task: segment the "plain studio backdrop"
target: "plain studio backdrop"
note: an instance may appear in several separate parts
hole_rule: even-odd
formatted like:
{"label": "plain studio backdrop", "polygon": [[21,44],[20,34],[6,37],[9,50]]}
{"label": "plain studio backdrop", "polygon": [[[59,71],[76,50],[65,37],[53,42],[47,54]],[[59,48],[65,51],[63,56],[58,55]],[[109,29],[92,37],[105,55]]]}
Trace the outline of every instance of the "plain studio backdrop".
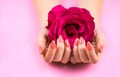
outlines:
{"label": "plain studio backdrop", "polygon": [[[101,19],[101,23],[100,27],[103,32],[104,32],[105,36],[105,47],[100,60],[97,64],[73,65],[75,66],[70,65],[52,64],[48,64],[44,61],[40,55],[38,50],[37,43],[38,35],[40,31],[39,20],[35,10],[34,7],[32,0],[0,0],[0,77],[120,77],[120,27],[120,0],[105,0],[104,2]],[[61,2],[64,6],[68,7],[77,4],[73,1],[67,0]]]}

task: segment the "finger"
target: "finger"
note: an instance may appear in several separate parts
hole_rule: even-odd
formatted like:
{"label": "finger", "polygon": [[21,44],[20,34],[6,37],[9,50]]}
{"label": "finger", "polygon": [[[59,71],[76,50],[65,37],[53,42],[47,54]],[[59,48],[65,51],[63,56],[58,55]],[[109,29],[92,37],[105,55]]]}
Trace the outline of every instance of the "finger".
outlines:
{"label": "finger", "polygon": [[102,52],[104,45],[104,35],[102,33],[98,33],[96,37],[97,47],[98,48],[100,52]]}
{"label": "finger", "polygon": [[93,46],[89,41],[87,44],[86,51],[89,58],[92,63],[97,63],[100,57],[100,53],[98,52],[97,54]]}
{"label": "finger", "polygon": [[46,39],[44,34],[42,33],[40,33],[38,40],[38,45],[40,53],[40,54],[44,54],[46,52],[42,52],[45,50],[46,46]]}
{"label": "finger", "polygon": [[81,36],[80,38],[80,43],[78,45],[78,50],[79,56],[82,62],[85,63],[89,63],[90,61],[85,50],[86,46],[85,45],[85,41]]}
{"label": "finger", "polygon": [[56,46],[55,41],[52,41],[49,46],[47,51],[45,55],[45,61],[49,63],[51,63],[52,62],[56,52]]}
{"label": "finger", "polygon": [[81,62],[80,57],[78,51],[78,44],[79,40],[78,37],[75,41],[73,51],[74,58],[78,64],[79,63]]}
{"label": "finger", "polygon": [[64,41],[61,35],[60,35],[58,39],[57,40],[57,51],[53,60],[55,62],[60,62],[63,56],[64,50]]}
{"label": "finger", "polygon": [[62,60],[61,59],[61,63],[62,63],[66,64],[69,60],[71,52],[70,45],[67,39],[65,42],[65,49]]}
{"label": "finger", "polygon": [[72,64],[76,64],[77,63],[74,58],[73,53],[70,57],[70,61]]}

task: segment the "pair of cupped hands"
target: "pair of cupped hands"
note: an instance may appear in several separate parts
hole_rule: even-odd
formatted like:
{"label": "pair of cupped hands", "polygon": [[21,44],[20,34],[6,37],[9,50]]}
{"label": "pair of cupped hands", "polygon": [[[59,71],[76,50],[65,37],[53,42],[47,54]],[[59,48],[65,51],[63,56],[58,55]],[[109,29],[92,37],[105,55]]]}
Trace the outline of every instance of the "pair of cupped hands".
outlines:
{"label": "pair of cupped hands", "polygon": [[66,39],[65,41],[62,36],[62,35],[59,36],[56,42],[54,40],[50,42],[47,36],[47,33],[41,32],[39,36],[38,42],[38,46],[41,54],[45,60],[45,61],[49,63],[54,62],[58,62],[63,63],[65,64],[69,62],[73,64],[80,63],[97,63],[99,60],[101,53],[103,50],[104,44],[104,40],[103,33],[99,32],[101,31],[96,31],[95,34],[96,34],[93,42],[89,42],[85,43],[85,41],[83,37],[76,38],[75,43],[74,41],[74,46],[71,50],[70,45],[70,44],[68,40]]}

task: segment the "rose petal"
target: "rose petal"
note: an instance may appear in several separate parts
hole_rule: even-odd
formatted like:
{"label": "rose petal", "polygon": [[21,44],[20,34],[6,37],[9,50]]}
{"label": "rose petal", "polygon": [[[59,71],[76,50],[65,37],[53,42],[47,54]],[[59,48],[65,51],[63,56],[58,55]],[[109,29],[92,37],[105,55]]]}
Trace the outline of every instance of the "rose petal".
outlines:
{"label": "rose petal", "polygon": [[51,11],[49,11],[48,16],[48,26],[45,28],[49,28],[49,27],[54,21],[57,17],[60,17],[60,13],[66,9],[62,6],[60,5],[56,5],[58,6],[53,7]]}

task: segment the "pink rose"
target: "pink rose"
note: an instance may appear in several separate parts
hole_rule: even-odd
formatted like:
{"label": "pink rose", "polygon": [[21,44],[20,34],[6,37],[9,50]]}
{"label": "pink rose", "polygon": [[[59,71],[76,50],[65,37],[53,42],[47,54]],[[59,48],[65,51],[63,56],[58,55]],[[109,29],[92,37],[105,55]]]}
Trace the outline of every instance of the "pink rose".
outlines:
{"label": "pink rose", "polygon": [[87,43],[88,41],[92,42],[94,38],[94,31],[95,27],[94,18],[90,15],[89,11],[83,8],[73,7],[67,9],[60,5],[56,5],[58,6],[53,7],[51,11],[49,11],[48,16],[48,26],[46,27],[48,30],[48,36],[51,41],[54,40],[56,41],[60,34],[61,35],[62,35],[64,40],[67,39],[68,39],[68,40],[70,43],[71,48],[73,48],[74,42],[76,38],[80,38],[82,36],[85,40]]}

